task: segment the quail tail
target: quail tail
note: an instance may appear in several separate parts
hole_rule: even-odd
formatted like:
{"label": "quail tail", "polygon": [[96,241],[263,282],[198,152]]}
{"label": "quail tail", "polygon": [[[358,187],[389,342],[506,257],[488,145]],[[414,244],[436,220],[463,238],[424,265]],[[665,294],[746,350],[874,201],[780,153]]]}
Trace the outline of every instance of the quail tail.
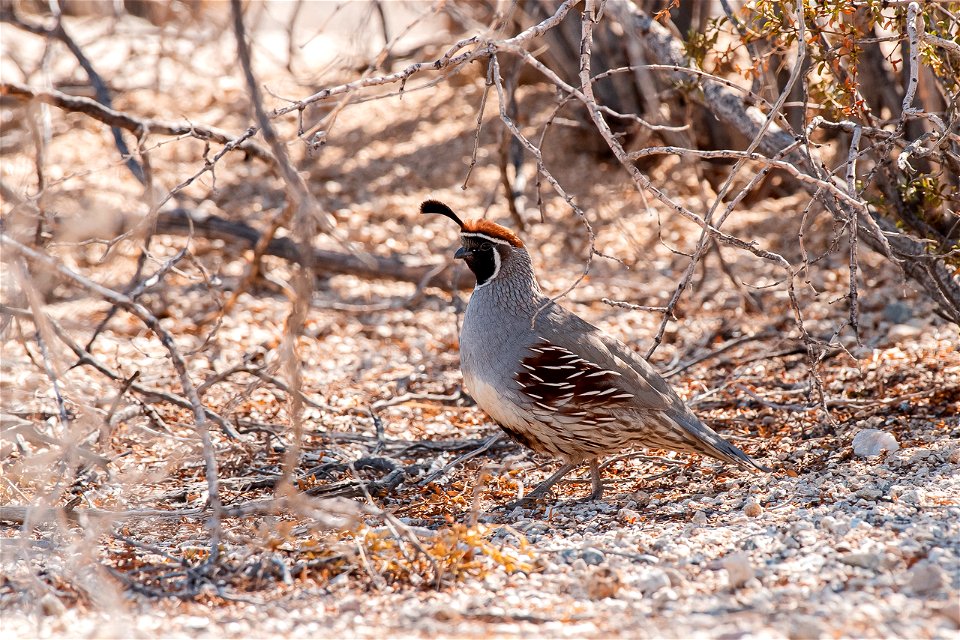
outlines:
{"label": "quail tail", "polygon": [[736,464],[744,468],[768,472],[773,470],[756,462],[740,449],[722,437],[691,413],[685,412],[675,414],[670,416],[673,422],[682,430],[686,440],[693,450],[722,461]]}

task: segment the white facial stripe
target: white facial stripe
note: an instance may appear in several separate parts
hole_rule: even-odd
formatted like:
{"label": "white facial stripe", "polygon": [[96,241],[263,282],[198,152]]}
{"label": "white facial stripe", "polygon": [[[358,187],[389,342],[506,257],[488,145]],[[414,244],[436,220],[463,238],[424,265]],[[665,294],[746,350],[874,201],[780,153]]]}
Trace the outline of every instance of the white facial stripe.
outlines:
{"label": "white facial stripe", "polygon": [[493,249],[494,263],[495,265],[494,270],[490,277],[483,283],[476,286],[475,291],[487,285],[494,280],[497,276],[501,267],[501,258],[497,249]]}
{"label": "white facial stripe", "polygon": [[508,241],[481,233],[467,232],[461,232],[461,237],[481,238],[488,241],[499,244],[504,245],[511,245]]}

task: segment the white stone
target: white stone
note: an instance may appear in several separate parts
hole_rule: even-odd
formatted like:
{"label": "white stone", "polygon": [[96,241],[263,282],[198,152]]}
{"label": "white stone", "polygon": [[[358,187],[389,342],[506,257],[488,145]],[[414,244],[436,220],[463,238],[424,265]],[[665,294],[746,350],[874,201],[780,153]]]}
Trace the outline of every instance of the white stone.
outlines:
{"label": "white stone", "polygon": [[749,580],[755,577],[755,571],[748,557],[745,553],[735,553],[725,557],[721,562],[722,566],[727,572],[729,586],[732,588],[737,588],[743,585]]}
{"label": "white stone", "polygon": [[909,586],[914,593],[926,595],[935,593],[943,588],[946,583],[946,577],[942,569],[938,566],[929,562],[918,562],[909,572]]}
{"label": "white stone", "polygon": [[644,594],[648,596],[664,588],[671,586],[671,582],[669,577],[663,570],[657,569],[653,569],[643,574],[634,581],[634,586]]}
{"label": "white stone", "polygon": [[923,494],[921,489],[911,489],[906,491],[905,491],[899,496],[898,500],[906,504],[915,505],[920,505],[923,501]]}
{"label": "white stone", "polygon": [[879,553],[863,552],[852,552],[846,554],[840,558],[840,562],[847,565],[868,569],[877,569],[880,565],[882,561],[882,557]]}
{"label": "white stone", "polygon": [[895,437],[891,434],[887,432],[875,429],[865,429],[858,432],[853,439],[853,448],[854,454],[860,457],[870,457],[877,456],[884,452],[893,453],[899,450],[899,445]]}
{"label": "white stone", "polygon": [[807,615],[795,617],[791,622],[788,629],[788,637],[792,640],[817,640],[825,635],[825,630],[822,623],[815,617]]}
{"label": "white stone", "polygon": [[948,602],[937,607],[930,607],[952,621],[957,628],[960,628],[960,597],[954,592],[952,602]]}
{"label": "white stone", "polygon": [[54,594],[47,593],[39,600],[40,608],[44,615],[57,617],[62,616],[67,609],[60,599],[53,595]]}

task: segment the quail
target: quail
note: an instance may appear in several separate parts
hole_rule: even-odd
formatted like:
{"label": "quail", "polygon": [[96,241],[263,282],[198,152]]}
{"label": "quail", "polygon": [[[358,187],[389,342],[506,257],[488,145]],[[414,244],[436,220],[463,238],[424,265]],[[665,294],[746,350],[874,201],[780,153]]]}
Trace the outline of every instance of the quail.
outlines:
{"label": "quail", "polygon": [[633,447],[649,447],[702,454],[747,468],[769,471],[700,421],[651,365],[620,341],[608,335],[545,296],[539,287],[527,249],[515,232],[485,219],[461,220],[447,205],[431,199],[421,204],[421,213],[445,215],[460,226],[461,245],[454,257],[465,261],[477,279],[463,319],[460,340],[460,360],[464,383],[476,402],[513,440],[537,452],[560,458],[564,464],[530,493],[528,499],[541,498],[570,471],[588,462],[592,481],[591,501],[602,498],[599,458]]}

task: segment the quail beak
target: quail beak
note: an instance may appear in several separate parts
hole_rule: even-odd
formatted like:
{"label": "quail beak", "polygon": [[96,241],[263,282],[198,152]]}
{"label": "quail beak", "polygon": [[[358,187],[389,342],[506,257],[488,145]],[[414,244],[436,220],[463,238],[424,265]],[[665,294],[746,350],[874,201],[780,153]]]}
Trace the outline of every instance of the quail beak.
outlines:
{"label": "quail beak", "polygon": [[455,252],[454,257],[456,259],[466,259],[472,252],[468,251],[463,247],[461,247]]}

